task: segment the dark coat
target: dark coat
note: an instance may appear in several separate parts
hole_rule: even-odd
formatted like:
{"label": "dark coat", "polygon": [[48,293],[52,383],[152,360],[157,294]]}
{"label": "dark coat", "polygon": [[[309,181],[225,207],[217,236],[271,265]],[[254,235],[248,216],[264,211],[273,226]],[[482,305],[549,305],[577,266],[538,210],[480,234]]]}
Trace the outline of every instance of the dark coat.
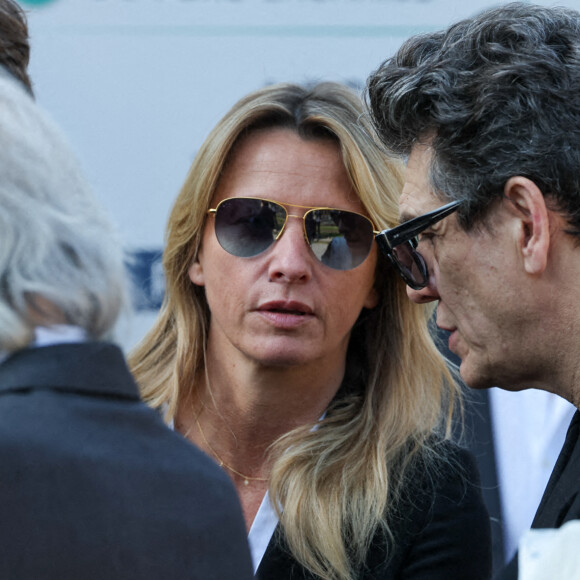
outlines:
{"label": "dark coat", "polygon": [[144,405],[119,349],[111,344],[85,343],[21,350],[0,364],[0,568],[0,578],[24,580],[203,580],[250,579],[251,566],[243,519],[236,493],[227,476],[206,456],[164,425],[158,414]]}

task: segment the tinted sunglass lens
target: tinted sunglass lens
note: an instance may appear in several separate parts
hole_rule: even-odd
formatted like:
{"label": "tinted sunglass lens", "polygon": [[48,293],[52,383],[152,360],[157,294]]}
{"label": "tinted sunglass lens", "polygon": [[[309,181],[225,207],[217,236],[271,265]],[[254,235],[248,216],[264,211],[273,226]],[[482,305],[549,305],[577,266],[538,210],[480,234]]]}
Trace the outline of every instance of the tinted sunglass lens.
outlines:
{"label": "tinted sunglass lens", "polygon": [[219,243],[228,253],[240,257],[250,257],[258,255],[272,245],[284,224],[286,216],[284,208],[274,203],[258,199],[244,198],[234,198],[223,201],[219,206],[215,218],[215,231]]}
{"label": "tinted sunglass lens", "polygon": [[374,236],[372,223],[365,217],[352,212],[337,210],[311,210],[306,214],[305,221],[306,234],[310,245],[317,258],[326,265],[334,269],[345,270],[354,268],[362,264],[367,257],[371,249]]}
{"label": "tinted sunglass lens", "polygon": [[395,246],[392,250],[392,256],[397,265],[402,276],[407,284],[412,288],[416,290],[423,288],[427,285],[428,277],[427,267],[423,258],[415,249],[412,241],[409,241]]}

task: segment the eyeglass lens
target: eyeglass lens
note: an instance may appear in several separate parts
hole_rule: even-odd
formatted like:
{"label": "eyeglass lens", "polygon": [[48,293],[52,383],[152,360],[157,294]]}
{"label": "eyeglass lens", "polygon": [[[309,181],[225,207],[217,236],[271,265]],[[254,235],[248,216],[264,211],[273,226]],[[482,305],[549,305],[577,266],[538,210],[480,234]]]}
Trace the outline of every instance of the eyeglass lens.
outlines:
{"label": "eyeglass lens", "polygon": [[388,256],[399,271],[402,277],[411,288],[418,290],[425,287],[428,282],[428,270],[424,258],[416,251],[417,243],[416,236],[430,226],[443,219],[458,209],[462,201],[453,201],[437,209],[412,219],[396,227],[379,232],[376,237],[378,244],[384,254]]}
{"label": "eyeglass lens", "polygon": [[[255,198],[231,198],[220,203],[216,211],[215,220],[215,232],[220,245],[230,254],[240,257],[250,257],[258,255],[272,245],[281,233],[288,215],[285,207],[272,201]],[[310,209],[304,216],[304,228],[307,240],[315,256],[324,264],[334,269],[345,270],[355,268],[365,260],[371,249],[374,236],[372,222],[363,216],[346,210],[323,209]]]}
{"label": "eyeglass lens", "polygon": [[428,275],[427,268],[424,259],[416,250],[412,242],[409,241],[396,246],[392,250],[392,256],[403,278],[408,285],[415,289],[423,288],[426,284]]}
{"label": "eyeglass lens", "polygon": [[220,245],[230,254],[240,257],[252,257],[264,251],[273,243],[285,224],[287,213],[283,207],[273,203],[257,199],[239,198],[234,198],[226,200],[219,204],[215,218],[215,232]]}

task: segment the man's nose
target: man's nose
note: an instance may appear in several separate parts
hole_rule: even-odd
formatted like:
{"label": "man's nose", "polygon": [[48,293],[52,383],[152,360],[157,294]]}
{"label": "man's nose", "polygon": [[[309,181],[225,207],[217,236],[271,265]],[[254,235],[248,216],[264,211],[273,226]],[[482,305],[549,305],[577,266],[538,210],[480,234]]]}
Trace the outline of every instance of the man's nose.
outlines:
{"label": "man's nose", "polygon": [[428,278],[426,286],[418,290],[414,289],[409,286],[406,288],[408,297],[414,302],[420,304],[426,303],[440,299],[437,286],[437,282],[430,268],[428,270]]}

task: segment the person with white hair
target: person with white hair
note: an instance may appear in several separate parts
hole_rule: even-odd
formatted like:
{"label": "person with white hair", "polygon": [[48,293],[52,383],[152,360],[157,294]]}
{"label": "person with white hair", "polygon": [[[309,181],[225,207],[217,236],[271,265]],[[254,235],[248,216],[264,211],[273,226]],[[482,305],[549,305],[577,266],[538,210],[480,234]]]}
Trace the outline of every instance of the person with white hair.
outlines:
{"label": "person with white hair", "polygon": [[112,343],[114,325],[127,300],[125,269],[121,246],[106,216],[96,203],[62,135],[19,84],[3,69],[0,79],[0,401],[0,577],[22,580],[91,580],[251,578],[251,564],[240,505],[231,481],[209,458],[164,425],[161,417],[142,402],[119,347]]}

